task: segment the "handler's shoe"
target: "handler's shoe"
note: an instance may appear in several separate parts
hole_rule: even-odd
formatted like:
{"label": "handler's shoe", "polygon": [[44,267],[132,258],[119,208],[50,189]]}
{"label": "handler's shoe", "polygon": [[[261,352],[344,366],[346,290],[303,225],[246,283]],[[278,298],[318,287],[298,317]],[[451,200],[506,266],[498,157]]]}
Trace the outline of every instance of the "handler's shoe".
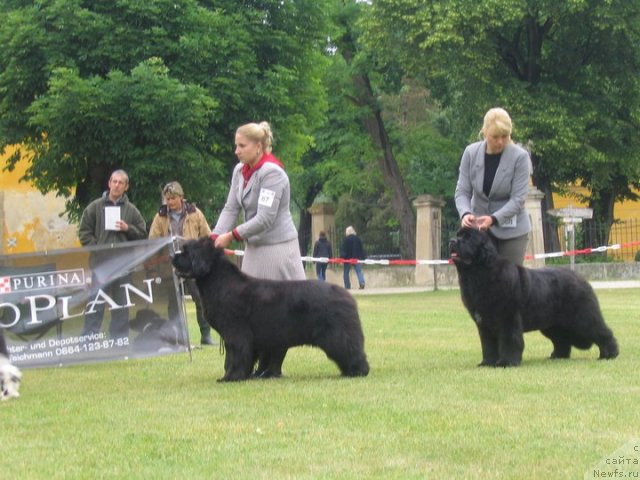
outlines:
{"label": "handler's shoe", "polygon": [[210,345],[208,346],[216,345],[216,342],[212,339],[210,334],[205,334],[207,335],[203,335],[201,339],[201,345]]}

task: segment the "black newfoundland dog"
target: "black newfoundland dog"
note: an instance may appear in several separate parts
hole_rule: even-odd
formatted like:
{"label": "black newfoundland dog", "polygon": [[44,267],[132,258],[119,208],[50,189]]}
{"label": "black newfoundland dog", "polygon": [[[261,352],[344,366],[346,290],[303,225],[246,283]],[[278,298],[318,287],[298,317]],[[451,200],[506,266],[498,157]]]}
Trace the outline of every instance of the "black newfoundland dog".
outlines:
{"label": "black newfoundland dog", "polygon": [[523,332],[538,330],[553,342],[552,359],[569,358],[572,346],[581,349],[588,349],[595,343],[600,349],[600,359],[612,359],[618,355],[618,346],[612,332],[605,323],[596,297],[589,283],[574,272],[565,268],[549,268],[529,269],[515,264],[499,256],[487,233],[475,229],[461,228],[450,243],[450,253],[457,270],[462,300],[478,328],[482,351],[482,361],[478,366],[495,366],[499,367],[516,366],[521,363],[524,346]]}
{"label": "black newfoundland dog", "polygon": [[[314,281],[278,281],[253,278],[243,273],[225,257],[224,250],[215,248],[209,237],[186,242],[173,259],[176,275],[188,278],[194,278],[201,294],[205,318],[223,339],[226,352],[223,381],[243,380],[252,376],[264,378],[281,376],[281,367],[288,349],[295,346],[308,345],[319,347],[337,364],[344,376],[367,376],[369,368],[364,349],[364,337],[355,300],[347,291],[335,285]],[[256,361],[259,367],[253,371]]]}

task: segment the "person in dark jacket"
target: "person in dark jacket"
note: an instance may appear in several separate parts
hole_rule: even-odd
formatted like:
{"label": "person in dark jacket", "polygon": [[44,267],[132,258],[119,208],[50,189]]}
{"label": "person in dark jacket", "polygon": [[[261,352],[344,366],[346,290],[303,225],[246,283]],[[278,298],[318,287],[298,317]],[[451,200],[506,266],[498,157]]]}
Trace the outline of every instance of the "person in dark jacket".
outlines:
{"label": "person in dark jacket", "polygon": [[[147,237],[145,220],[134,204],[130,202],[126,194],[129,188],[129,175],[123,170],[119,169],[112,173],[108,182],[108,188],[101,197],[90,203],[85,209],[81,218],[78,235],[80,242],[83,246],[114,244],[144,239]],[[127,337],[129,333],[129,326],[128,309],[111,309],[111,320],[109,326],[109,331],[111,338]],[[82,335],[86,335],[100,332],[104,316],[105,304],[96,305],[95,310],[86,314]],[[125,293],[119,286],[112,283],[103,283],[92,272],[92,285],[93,289],[100,288],[106,292],[120,305],[125,305],[127,301]],[[113,253],[107,252],[94,252],[90,260],[92,268]],[[107,214],[107,208],[118,213],[112,215]]]}
{"label": "person in dark jacket", "polygon": [[[313,253],[313,258],[332,258],[332,245],[326,237],[326,233],[323,231],[319,231],[319,237],[314,246]],[[328,262],[316,262],[316,271],[318,280],[322,281],[326,281],[326,271],[328,266]]]}
{"label": "person in dark jacket", "polygon": [[[362,243],[355,230],[352,226],[348,226],[345,231],[345,237],[341,246],[341,258],[349,260],[364,260],[366,257]],[[360,263],[352,263],[358,279],[360,289],[365,289],[365,281],[361,265]],[[344,287],[347,289],[351,289],[350,272],[351,263],[344,263],[343,272]]]}

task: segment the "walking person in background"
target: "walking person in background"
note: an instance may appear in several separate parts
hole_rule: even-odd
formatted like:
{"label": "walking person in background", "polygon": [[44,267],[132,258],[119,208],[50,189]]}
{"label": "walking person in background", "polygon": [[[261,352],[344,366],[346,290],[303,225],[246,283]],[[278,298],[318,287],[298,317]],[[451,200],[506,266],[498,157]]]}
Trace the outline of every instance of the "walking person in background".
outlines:
{"label": "walking person in background", "polygon": [[518,264],[523,264],[531,226],[529,216],[524,207],[529,188],[529,181],[531,173],[531,162],[528,152],[523,148],[513,143],[511,138],[512,124],[509,114],[502,108],[492,108],[485,114],[484,121],[480,134],[483,139],[466,147],[462,156],[455,194],[455,202],[463,227],[477,228],[488,232],[500,255]]}
{"label": "walking person in background", "polygon": [[[108,182],[108,188],[101,197],[90,203],[83,212],[80,223],[78,236],[82,246],[113,244],[143,239],[147,237],[145,220],[134,204],[129,201],[126,193],[129,188],[129,178],[127,173],[122,169],[113,171]],[[128,308],[111,309],[111,321],[109,327],[109,333],[112,338],[125,337],[129,334]],[[95,307],[95,311],[86,314],[83,335],[100,332],[104,315],[104,304],[100,304]],[[92,288],[100,288],[111,296],[119,305],[127,305],[127,300],[124,291],[117,285],[109,284],[103,285],[94,273],[92,277]],[[109,252],[94,252],[91,256],[90,261],[92,268],[99,265],[103,259],[108,259]],[[107,209],[112,209],[116,213],[112,216],[107,214]]]}
{"label": "walking person in background", "polygon": [[[319,231],[319,237],[314,246],[313,253],[313,258],[332,258],[332,245],[326,237],[326,233],[323,231]],[[323,262],[316,262],[316,272],[318,280],[322,281],[326,281],[326,271],[329,263]]]}
{"label": "walking person in background", "polygon": [[[167,184],[162,191],[164,203],[156,214],[150,227],[149,238],[155,238],[169,236],[181,237],[186,240],[196,239],[210,235],[210,228],[203,213],[195,205],[184,198],[184,192],[182,187],[176,180]],[[196,308],[196,316],[200,331],[202,345],[215,345],[211,335],[211,327],[205,319],[202,311],[200,295],[194,279],[183,279],[187,291],[191,296]],[[169,319],[177,318],[178,307],[175,294],[172,287],[169,296]]]}
{"label": "walking person in background", "polygon": [[[348,226],[345,231],[345,237],[342,243],[340,255],[342,259],[353,260],[353,259],[362,260],[366,259],[365,253],[362,243],[355,230],[352,226]],[[345,289],[351,289],[350,274],[351,263],[343,263],[343,277]],[[360,289],[365,289],[365,281],[361,265],[360,263],[354,263],[353,265],[359,284]]]}
{"label": "walking person in background", "polygon": [[[303,268],[297,232],[290,210],[290,183],[282,162],[272,154],[273,134],[270,126],[267,122],[244,124],[237,129],[235,136],[235,153],[239,161],[233,171],[227,200],[211,235],[217,248],[226,248],[235,240],[244,243],[244,253],[241,271],[256,278],[280,280],[305,280],[306,276]],[[286,349],[260,352],[258,366],[253,376],[260,377],[272,362],[280,365],[286,354]],[[242,223],[235,225],[241,211],[243,215]],[[268,372],[272,376],[279,376],[280,372]]]}

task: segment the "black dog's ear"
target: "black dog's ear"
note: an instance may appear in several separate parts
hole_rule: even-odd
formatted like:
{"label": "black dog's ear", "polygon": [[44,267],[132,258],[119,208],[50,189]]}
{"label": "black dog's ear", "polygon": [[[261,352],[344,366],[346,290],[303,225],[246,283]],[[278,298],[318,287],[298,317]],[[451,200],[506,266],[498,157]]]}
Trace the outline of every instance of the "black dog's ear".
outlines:
{"label": "black dog's ear", "polygon": [[212,239],[208,237],[204,237],[197,240],[192,241],[185,245],[185,252],[188,256],[194,277],[202,277],[207,275],[214,271],[220,260],[225,257],[224,248],[216,248]]}
{"label": "black dog's ear", "polygon": [[209,271],[209,268],[206,256],[200,252],[206,251],[201,247],[200,241],[194,240],[189,240],[182,245],[182,256],[188,260],[190,277],[198,278],[207,275]]}

